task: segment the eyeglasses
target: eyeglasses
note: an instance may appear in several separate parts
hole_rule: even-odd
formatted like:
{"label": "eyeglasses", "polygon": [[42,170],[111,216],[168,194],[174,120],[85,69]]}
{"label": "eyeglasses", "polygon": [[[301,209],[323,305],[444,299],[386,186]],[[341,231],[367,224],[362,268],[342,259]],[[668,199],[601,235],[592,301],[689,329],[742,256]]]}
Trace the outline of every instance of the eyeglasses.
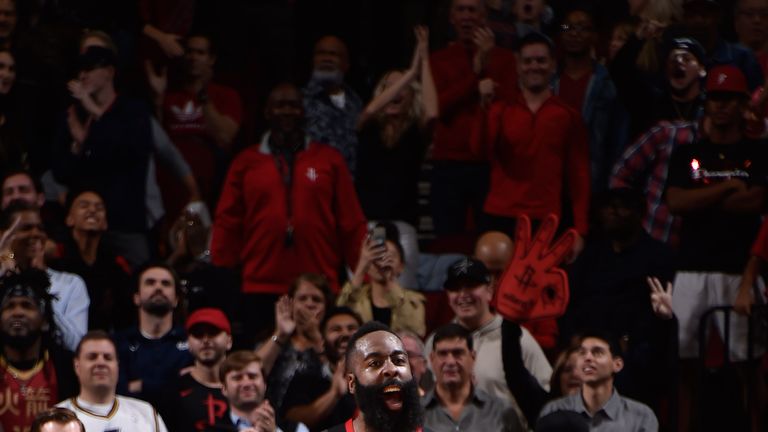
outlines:
{"label": "eyeglasses", "polygon": [[593,31],[593,27],[579,24],[572,24],[574,25],[567,24],[563,24],[559,27],[563,33],[570,33],[568,32],[577,33],[585,33]]}

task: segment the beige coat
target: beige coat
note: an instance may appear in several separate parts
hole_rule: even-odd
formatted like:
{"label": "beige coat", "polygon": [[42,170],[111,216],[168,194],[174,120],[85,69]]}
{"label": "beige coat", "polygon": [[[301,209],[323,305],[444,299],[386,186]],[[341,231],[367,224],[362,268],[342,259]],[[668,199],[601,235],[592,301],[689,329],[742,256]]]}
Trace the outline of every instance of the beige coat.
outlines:
{"label": "beige coat", "polygon": [[[425,297],[418,292],[405,289],[398,284],[386,294],[386,299],[392,307],[391,327],[393,331],[408,330],[424,337],[426,331],[425,320]],[[337,305],[349,307],[360,315],[364,323],[373,320],[371,285],[366,283],[360,287],[354,287],[348,281],[344,286],[337,300]]]}

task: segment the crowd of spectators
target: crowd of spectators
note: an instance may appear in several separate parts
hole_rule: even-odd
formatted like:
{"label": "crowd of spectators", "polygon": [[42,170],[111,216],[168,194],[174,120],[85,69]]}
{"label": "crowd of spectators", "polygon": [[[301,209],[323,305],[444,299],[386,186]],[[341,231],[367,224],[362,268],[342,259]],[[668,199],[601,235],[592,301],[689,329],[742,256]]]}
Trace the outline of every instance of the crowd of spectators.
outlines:
{"label": "crowd of spectators", "polygon": [[[92,431],[330,431],[362,412],[346,429],[382,432],[419,426],[432,431],[531,430],[708,431],[707,400],[720,397],[733,430],[758,431],[768,427],[768,384],[765,373],[765,271],[768,258],[768,84],[768,0],[274,0],[0,1],[0,431],[44,430],[45,423]],[[537,320],[518,319],[497,311],[497,296],[514,267],[520,226],[538,229],[552,220],[574,240],[561,265],[570,287],[563,316]],[[411,379],[407,383],[375,376],[358,356],[371,348],[358,340],[373,340],[395,353],[381,360]],[[736,386],[712,387],[709,372],[716,357],[723,357]],[[378,404],[406,415],[390,424]],[[707,322],[710,307],[726,311]]]}

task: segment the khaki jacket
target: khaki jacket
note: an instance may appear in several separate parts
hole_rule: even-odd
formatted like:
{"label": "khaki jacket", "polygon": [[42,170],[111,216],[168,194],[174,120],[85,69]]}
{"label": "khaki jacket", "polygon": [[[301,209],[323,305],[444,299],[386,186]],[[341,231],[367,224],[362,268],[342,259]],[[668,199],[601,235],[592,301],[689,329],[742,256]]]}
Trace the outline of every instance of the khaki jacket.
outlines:
{"label": "khaki jacket", "polygon": [[[393,331],[408,330],[424,337],[426,331],[425,320],[425,297],[418,292],[402,288],[398,283],[389,291],[386,296],[387,301],[392,307],[391,327]],[[354,287],[348,281],[344,286],[337,300],[337,306],[346,306],[358,313],[364,322],[372,321],[373,317],[371,289],[371,284],[365,284],[360,287]]]}

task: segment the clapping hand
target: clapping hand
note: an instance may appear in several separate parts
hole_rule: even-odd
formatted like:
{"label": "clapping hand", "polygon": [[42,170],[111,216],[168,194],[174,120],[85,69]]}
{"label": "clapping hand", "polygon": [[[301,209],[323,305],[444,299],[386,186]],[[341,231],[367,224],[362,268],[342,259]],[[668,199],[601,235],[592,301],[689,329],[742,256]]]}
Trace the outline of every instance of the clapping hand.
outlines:
{"label": "clapping hand", "polygon": [[647,277],[647,282],[651,290],[651,302],[653,310],[656,316],[663,319],[670,319],[674,316],[672,305],[672,292],[673,286],[671,282],[667,283],[666,288],[664,288],[660,280],[655,277]]}

